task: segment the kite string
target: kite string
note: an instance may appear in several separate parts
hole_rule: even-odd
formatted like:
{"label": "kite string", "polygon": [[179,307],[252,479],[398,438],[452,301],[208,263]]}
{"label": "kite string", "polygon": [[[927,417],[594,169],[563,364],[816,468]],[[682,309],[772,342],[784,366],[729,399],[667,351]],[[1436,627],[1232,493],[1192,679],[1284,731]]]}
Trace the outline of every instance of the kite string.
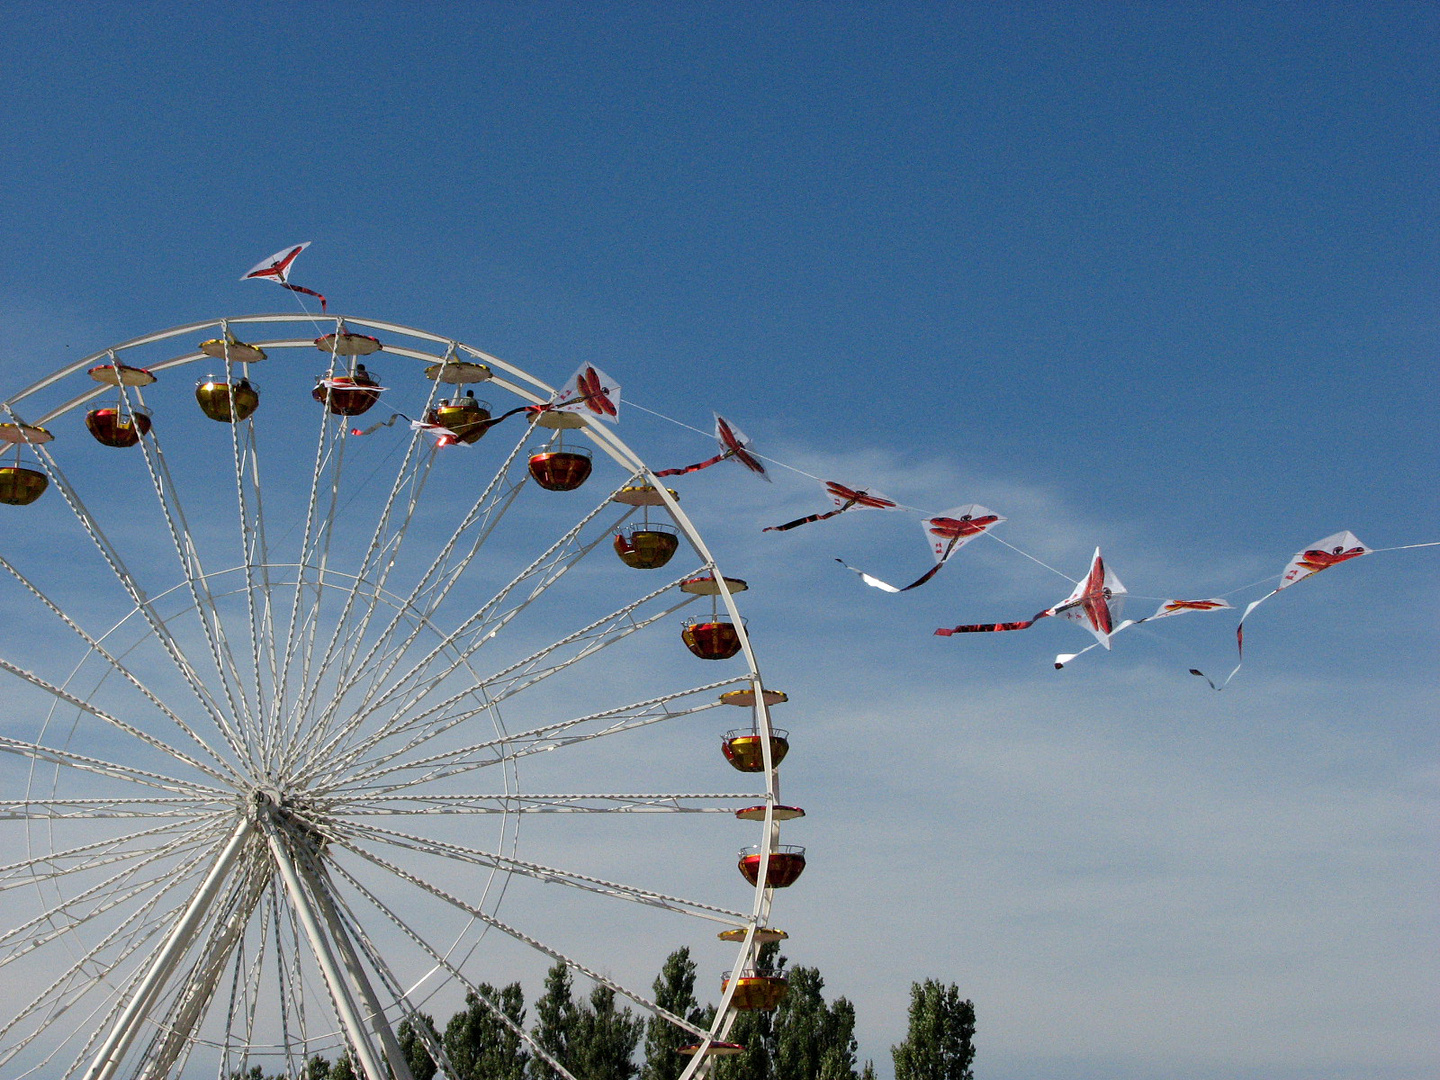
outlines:
{"label": "kite string", "polygon": [[1371,549],[1371,553],[1377,553],[1428,547],[1435,546],[1440,546],[1440,541],[1426,542],[1383,548]]}
{"label": "kite string", "polygon": [[1020,548],[1006,541],[987,529],[983,535],[990,538],[1070,582],[1072,584],[1079,584],[1078,579],[1072,578]]}
{"label": "kite string", "polygon": [[[627,399],[626,404],[641,411],[708,438],[713,438],[715,434],[695,427],[689,424],[652,409],[640,405],[631,399]],[[822,484],[826,483],[822,478],[784,462],[762,454],[758,454],[753,450],[747,450],[747,452],[762,460],[813,480]],[[913,509],[908,507],[904,509]]]}

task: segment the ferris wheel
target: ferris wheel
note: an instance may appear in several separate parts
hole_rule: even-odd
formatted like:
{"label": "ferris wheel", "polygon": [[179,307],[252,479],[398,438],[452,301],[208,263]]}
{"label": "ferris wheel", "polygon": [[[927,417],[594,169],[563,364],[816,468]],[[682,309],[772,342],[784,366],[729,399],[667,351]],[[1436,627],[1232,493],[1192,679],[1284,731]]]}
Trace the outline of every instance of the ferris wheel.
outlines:
{"label": "ferris wheel", "polygon": [[[346,1054],[367,1080],[410,1079],[395,1032],[408,1019],[444,1075],[453,1075],[443,1044],[414,1019],[476,997],[537,1056],[571,1076],[484,991],[558,962],[677,1029],[689,1078],[738,1048],[726,1039],[738,1010],[774,1007],[785,991],[784,975],[755,967],[759,945],[785,936],[771,924],[772,897],[804,869],[804,849],[779,843],[779,824],[803,813],[780,802],[778,767],[790,744],[769,714],[786,696],[764,686],[735,597],[746,583],[723,575],[679,501],[613,432],[618,389],[592,367],[558,387],[451,338],[385,322],[295,314],[211,320],[149,334],[66,365],[0,404],[0,870],[0,1076],[92,1079],[300,1073],[310,1056]],[[683,944],[716,961],[719,1010],[707,1028],[649,998],[654,956]]]}

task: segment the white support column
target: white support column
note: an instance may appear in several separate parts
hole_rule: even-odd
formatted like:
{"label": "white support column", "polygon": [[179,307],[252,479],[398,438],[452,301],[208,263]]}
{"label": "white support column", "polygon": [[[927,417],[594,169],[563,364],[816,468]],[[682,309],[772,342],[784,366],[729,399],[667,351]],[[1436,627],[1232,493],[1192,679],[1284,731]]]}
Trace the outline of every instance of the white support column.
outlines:
{"label": "white support column", "polygon": [[395,1035],[388,1023],[384,1011],[363,968],[359,957],[342,923],[331,899],[328,875],[324,875],[323,868],[317,872],[307,865],[300,867],[310,885],[323,917],[344,963],[369,1012],[371,1029],[380,1040],[395,1080],[414,1080],[407,1061]]}
{"label": "white support column", "polygon": [[193,980],[177,1001],[168,1022],[168,1028],[138,1075],[138,1080],[167,1080],[212,997],[226,962],[240,939],[270,879],[269,867],[263,870],[254,867],[243,894],[194,969]]}
{"label": "white support column", "polygon": [[145,976],[136,987],[130,1000],[101,1046],[84,1076],[84,1080],[112,1080],[125,1054],[129,1051],[166,983],[192,943],[207,912],[239,857],[253,827],[247,819],[238,824],[209,872],[165,940]]}
{"label": "white support column", "polygon": [[366,1080],[391,1080],[365,1026],[349,985],[304,886],[293,856],[273,821],[262,817],[267,840],[290,899],[314,953],[336,1008],[338,1017],[348,1036]]}

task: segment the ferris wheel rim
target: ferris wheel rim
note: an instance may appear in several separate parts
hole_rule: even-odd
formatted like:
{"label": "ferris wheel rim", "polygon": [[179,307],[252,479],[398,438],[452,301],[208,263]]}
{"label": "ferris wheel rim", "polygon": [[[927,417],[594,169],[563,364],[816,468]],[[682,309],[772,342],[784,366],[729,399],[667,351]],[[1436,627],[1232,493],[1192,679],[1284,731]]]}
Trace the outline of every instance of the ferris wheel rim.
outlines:
{"label": "ferris wheel rim", "polygon": [[[0,412],[22,424],[16,407],[61,381],[86,370],[96,361],[107,357],[116,364],[118,354],[180,336],[216,328],[228,334],[229,327],[268,323],[309,323],[319,326],[334,325],[338,328],[351,325],[384,332],[404,334],[445,348],[447,357],[461,352],[502,372],[510,378],[494,378],[494,384],[535,406],[554,400],[555,389],[516,366],[455,340],[390,322],[351,316],[315,316],[294,313],[278,315],[252,315],[191,323],[131,339],[70,364],[0,402]],[[624,470],[655,488],[666,511],[701,558],[701,570],[719,576],[719,567],[691,519],[679,505],[677,498],[658,482],[640,458],[610,429],[587,416],[580,432]],[[718,684],[747,683],[754,692],[762,688],[759,668],[742,618],[729,589],[720,589],[714,603],[724,608],[738,635],[746,673]],[[738,970],[753,950],[757,931],[768,919],[772,896],[765,884],[766,868],[762,865],[753,893],[752,909],[748,917],[736,911],[742,921],[734,929],[743,929],[744,935],[736,962]],[[302,580],[307,565],[303,559],[293,563],[276,562],[244,563],[195,575],[195,579],[203,582],[239,572],[252,573],[257,569],[295,568]],[[737,1013],[730,1003],[735,987],[729,986],[722,995],[715,1026],[701,1037],[704,1043],[723,1040]],[[111,388],[102,385],[45,412],[38,422],[48,422],[84,406]],[[764,777],[766,806],[771,809],[779,802],[775,768],[770,762],[769,738],[764,738]],[[766,695],[753,693],[756,730],[767,737],[771,730]],[[774,850],[778,835],[777,819],[767,808],[762,829],[762,851]],[[148,370],[159,371],[212,358],[203,353],[186,354],[149,366]],[[442,358],[418,349],[399,347],[390,350],[394,355],[427,362]],[[325,566],[317,571],[317,588],[326,575],[352,578],[351,594],[358,588],[364,574],[349,575]],[[708,1067],[703,1053],[688,1063],[683,1076],[698,1075]],[[313,347],[313,341],[286,340],[260,343],[268,347]],[[146,606],[138,604],[98,640],[103,641]],[[149,604],[188,585],[194,592],[195,580],[186,580],[157,596],[147,597]],[[424,614],[416,610],[417,622],[440,634]],[[243,592],[253,594],[257,586],[252,582],[221,596]],[[384,591],[387,601],[401,599],[380,586],[376,595]],[[236,437],[240,425],[231,424],[232,439]],[[408,610],[409,605],[402,600],[395,610]],[[577,963],[566,960],[575,970],[587,971]],[[32,802],[27,780],[26,805]],[[638,1001],[631,992],[619,986],[620,991]],[[49,802],[58,802],[53,790]],[[509,882],[510,874],[506,873],[501,881]],[[271,589],[268,579],[261,587]],[[228,372],[231,365],[227,357],[225,365]],[[678,697],[695,691],[682,691]],[[472,921],[480,916],[472,913]]]}

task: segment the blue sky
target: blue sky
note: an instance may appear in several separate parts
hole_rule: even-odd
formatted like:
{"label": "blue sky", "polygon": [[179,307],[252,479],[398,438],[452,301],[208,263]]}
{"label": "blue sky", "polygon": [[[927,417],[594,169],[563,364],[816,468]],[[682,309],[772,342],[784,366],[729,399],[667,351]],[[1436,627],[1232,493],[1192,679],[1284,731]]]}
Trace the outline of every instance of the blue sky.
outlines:
{"label": "blue sky", "polygon": [[[293,279],[328,294],[333,309],[445,332],[558,381],[584,359],[612,371],[633,401],[704,429],[717,408],[781,461],[933,511],[977,501],[1009,516],[1003,537],[1075,577],[1098,543],[1133,594],[1214,596],[1277,573],[1295,549],[1345,527],[1376,548],[1440,539],[1436,485],[1440,13],[1426,4],[1140,5],[305,4],[7,8],[2,16],[0,382],[7,389],[113,342],[190,320],[288,308],[287,294],[235,278],[276,247],[313,239]],[[1435,602],[1440,549],[1390,553],[1349,564],[1274,599],[1252,619],[1247,666],[1225,694],[1213,695],[1185,669],[1229,670],[1233,619],[1197,616],[1138,630],[1058,674],[1049,659],[1088,640],[1072,626],[943,641],[933,626],[1026,616],[1066,595],[1068,583],[996,544],[972,544],[926,589],[898,598],[867,590],[831,561],[836,555],[894,581],[927,565],[912,515],[855,514],[779,536],[758,529],[823,505],[815,482],[781,470],[768,488],[727,467],[684,480],[684,496],[725,567],[756,584],[747,604],[768,678],[792,694],[785,794],[811,811],[786,837],[811,846],[808,878],[780,900],[793,956],[857,1002],[862,1052],[887,1074],[912,978],[954,980],[980,1011],[980,1077],[1419,1077],[1437,1069]],[[620,433],[657,468],[708,455],[704,438],[631,410]]]}

